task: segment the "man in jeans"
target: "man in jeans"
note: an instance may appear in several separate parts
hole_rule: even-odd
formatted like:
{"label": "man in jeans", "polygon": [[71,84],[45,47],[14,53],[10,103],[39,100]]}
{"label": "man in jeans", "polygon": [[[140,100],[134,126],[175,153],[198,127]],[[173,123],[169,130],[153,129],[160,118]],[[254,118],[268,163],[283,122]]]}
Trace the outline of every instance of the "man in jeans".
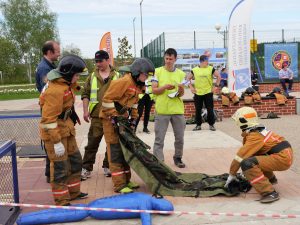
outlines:
{"label": "man in jeans", "polygon": [[207,110],[207,120],[209,125],[209,129],[212,131],[216,130],[214,126],[215,120],[214,113],[213,90],[213,77],[217,77],[216,85],[214,86],[219,87],[221,78],[219,72],[212,67],[208,65],[208,56],[204,55],[200,55],[200,65],[192,69],[189,79],[195,79],[194,86],[190,83],[190,88],[192,93],[194,93],[194,101],[196,112],[196,126],[193,131],[201,130],[202,118],[202,114],[201,116],[203,104],[204,103]]}
{"label": "man in jeans", "polygon": [[183,83],[185,80],[185,73],[181,70],[174,67],[177,57],[176,49],[170,48],[164,52],[164,61],[165,65],[156,69],[152,84],[153,94],[156,95],[155,100],[155,109],[156,113],[155,118],[155,140],[153,150],[154,155],[160,160],[164,161],[164,157],[163,150],[165,137],[169,123],[170,121],[173,128],[175,139],[175,152],[173,159],[176,166],[183,169],[185,165],[182,161],[184,138],[185,123],[184,112],[184,106],[183,101],[180,97],[184,95],[184,88]]}

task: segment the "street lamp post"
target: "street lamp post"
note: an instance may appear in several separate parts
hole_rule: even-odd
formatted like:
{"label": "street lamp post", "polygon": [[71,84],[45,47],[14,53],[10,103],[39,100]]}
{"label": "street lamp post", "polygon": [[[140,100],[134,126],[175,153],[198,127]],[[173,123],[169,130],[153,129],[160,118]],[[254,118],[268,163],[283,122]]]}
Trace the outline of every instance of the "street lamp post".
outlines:
{"label": "street lamp post", "polygon": [[222,32],[220,31],[222,27],[220,24],[216,24],[215,27],[215,28],[217,31],[217,33],[221,34],[223,37],[223,43],[224,41],[223,45],[225,49],[226,47],[226,41],[227,37],[226,39],[227,35],[227,29]]}
{"label": "street lamp post", "polygon": [[135,23],[136,17],[134,17],[133,22],[134,38],[134,56],[136,59],[136,45],[135,32]]}
{"label": "street lamp post", "polygon": [[143,29],[142,14],[142,6],[143,0],[141,0],[140,5],[140,9],[141,23],[141,34],[142,48],[141,56],[144,57],[144,50],[143,47],[144,49],[143,40]]}

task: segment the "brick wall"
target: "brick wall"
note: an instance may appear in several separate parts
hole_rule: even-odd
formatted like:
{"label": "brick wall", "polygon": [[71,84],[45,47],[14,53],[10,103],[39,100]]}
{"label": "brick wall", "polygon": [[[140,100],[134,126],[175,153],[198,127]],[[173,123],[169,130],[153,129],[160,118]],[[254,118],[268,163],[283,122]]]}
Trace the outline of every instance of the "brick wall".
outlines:
{"label": "brick wall", "polygon": [[[268,83],[258,84],[259,86],[259,92],[262,93],[270,93],[274,88],[275,87],[280,87],[281,89],[281,85],[278,81],[278,83]],[[300,82],[294,82],[293,85],[293,90],[291,91],[298,92],[300,91]]]}
{"label": "brick wall", "polygon": [[[264,113],[274,112],[278,115],[292,115],[296,114],[296,100],[293,96],[293,98],[289,98],[287,103],[285,104],[287,105],[282,105],[280,106],[276,104],[276,99],[269,99],[263,98],[261,103],[259,104],[255,104],[251,105],[258,113],[260,115]],[[245,106],[244,101],[240,99],[240,103],[236,105],[234,105],[230,103],[230,106],[226,107],[227,106],[222,106],[221,101],[222,100],[218,100],[214,102],[214,109],[222,111],[223,117],[231,117],[236,110],[241,107]],[[185,114],[185,118],[190,118],[195,115],[195,109],[193,100],[184,100]],[[151,110],[151,114],[154,114],[155,106],[156,105],[153,105]]]}

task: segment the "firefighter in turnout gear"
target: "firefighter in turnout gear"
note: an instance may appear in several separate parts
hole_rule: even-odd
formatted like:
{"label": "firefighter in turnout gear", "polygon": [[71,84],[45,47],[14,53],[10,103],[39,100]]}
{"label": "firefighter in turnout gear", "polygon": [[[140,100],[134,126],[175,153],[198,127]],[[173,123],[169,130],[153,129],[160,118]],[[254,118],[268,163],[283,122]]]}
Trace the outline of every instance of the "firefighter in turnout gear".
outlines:
{"label": "firefighter in turnout gear", "polygon": [[279,199],[279,195],[271,184],[278,183],[273,171],[283,171],[288,169],[291,167],[293,160],[293,151],[290,144],[281,136],[271,131],[267,130],[264,126],[259,124],[257,113],[252,107],[242,107],[236,111],[232,117],[235,121],[242,131],[243,145],[239,150],[231,163],[229,175],[225,187],[228,187],[229,183],[236,179],[236,174],[241,166],[243,173],[246,178],[261,196],[260,203],[269,203]]}
{"label": "firefighter in turnout gear", "polygon": [[80,192],[80,174],[82,166],[82,158],[77,145],[75,137],[75,132],[74,123],[72,119],[74,116],[74,106],[75,96],[72,89],[79,77],[79,75],[87,75],[88,73],[85,62],[80,57],[73,55],[70,55],[63,57],[59,63],[58,68],[51,71],[47,74],[48,82],[41,93],[40,100],[40,105],[42,109],[42,116],[40,124],[40,129],[41,139],[44,141],[47,153],[50,160],[50,181],[55,202],[56,205],[70,205],[70,201],[75,199],[87,197],[87,194]]}
{"label": "firefighter in turnout gear", "polygon": [[[129,119],[133,129],[134,129],[138,115],[137,104],[139,99],[138,95],[142,92],[143,87],[145,86],[145,82],[148,76],[153,76],[155,69],[153,63],[149,60],[145,58],[141,58],[135,60],[130,67],[130,73],[125,74],[122,78],[112,81],[102,100],[102,108],[100,112],[100,118],[102,119],[105,139],[106,143],[110,169],[112,174],[112,179],[115,192],[124,193],[129,193],[133,191],[132,189],[140,187],[138,185],[130,181],[131,175],[130,168],[124,158],[119,140],[119,136],[115,126],[117,126],[117,117],[121,116]],[[130,118],[129,115],[129,110],[130,112]]]}
{"label": "firefighter in turnout gear", "polygon": [[[106,90],[109,86],[112,80],[117,79],[119,75],[117,71],[109,64],[109,55],[105,50],[100,50],[95,53],[95,60],[96,68],[94,72],[88,77],[85,83],[81,98],[83,102],[83,112],[84,120],[89,123],[90,121],[90,126],[88,136],[88,141],[84,154],[83,159],[83,163],[81,175],[81,179],[85,180],[91,176],[91,172],[93,169],[93,165],[94,165],[99,146],[103,136],[103,125],[99,117],[99,113],[102,103],[102,99]],[[105,158],[104,156],[102,167],[104,171],[104,175],[108,177],[112,176],[109,170],[109,164],[107,156],[107,152],[105,152]]]}

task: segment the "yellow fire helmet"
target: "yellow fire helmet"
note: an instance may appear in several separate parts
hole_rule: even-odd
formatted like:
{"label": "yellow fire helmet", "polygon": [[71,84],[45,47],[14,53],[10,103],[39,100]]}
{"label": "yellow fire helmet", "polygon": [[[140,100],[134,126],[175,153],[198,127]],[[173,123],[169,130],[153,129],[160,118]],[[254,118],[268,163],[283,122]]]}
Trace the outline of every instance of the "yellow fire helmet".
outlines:
{"label": "yellow fire helmet", "polygon": [[259,125],[257,112],[256,111],[254,108],[250,107],[243,107],[239,109],[233,114],[232,118],[236,123],[243,131],[255,126]]}
{"label": "yellow fire helmet", "polygon": [[229,94],[229,90],[228,87],[223,87],[221,90],[222,93],[225,94]]}

